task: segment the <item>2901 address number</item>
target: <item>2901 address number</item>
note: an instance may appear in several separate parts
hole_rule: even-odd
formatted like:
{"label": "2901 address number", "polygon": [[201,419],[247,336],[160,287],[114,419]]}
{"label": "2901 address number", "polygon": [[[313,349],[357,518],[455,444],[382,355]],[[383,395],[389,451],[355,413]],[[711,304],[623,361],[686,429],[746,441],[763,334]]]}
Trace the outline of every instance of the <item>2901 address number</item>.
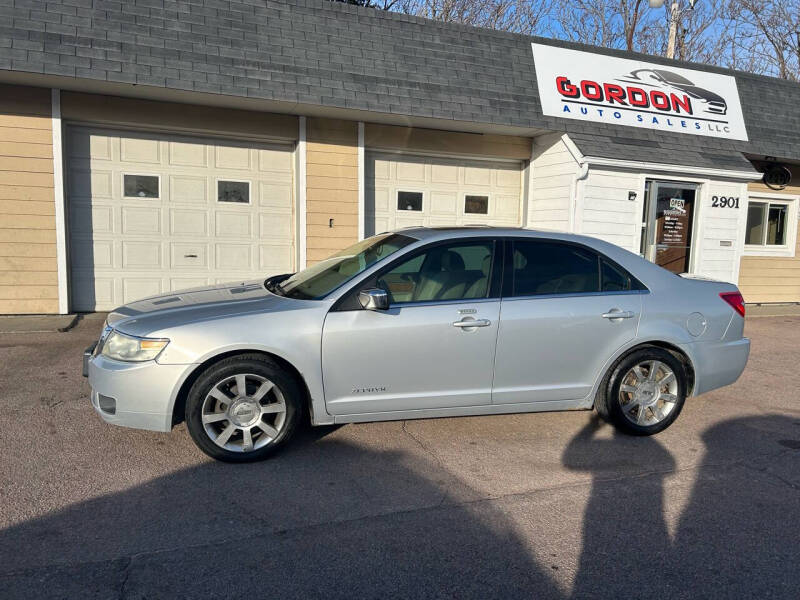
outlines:
{"label": "2901 address number", "polygon": [[712,196],[712,207],[733,208],[739,209],[740,205],[740,198],[738,197]]}

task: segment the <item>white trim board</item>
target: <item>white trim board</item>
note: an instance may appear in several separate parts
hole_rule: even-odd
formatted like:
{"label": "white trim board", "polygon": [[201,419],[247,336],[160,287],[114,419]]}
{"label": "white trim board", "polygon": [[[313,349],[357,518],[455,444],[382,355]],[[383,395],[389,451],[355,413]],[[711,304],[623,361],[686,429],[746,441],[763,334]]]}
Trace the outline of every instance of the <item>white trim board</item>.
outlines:
{"label": "white trim board", "polygon": [[57,277],[58,285],[58,310],[60,314],[67,314],[69,310],[69,299],[68,276],[66,232],[63,162],[61,106],[60,90],[53,88],[51,92],[51,116],[55,213]]}
{"label": "white trim board", "polygon": [[363,121],[358,121],[358,170],[358,241],[364,240],[365,235],[365,125]]}
{"label": "white trim board", "polygon": [[307,198],[306,194],[307,184],[306,175],[307,155],[307,122],[305,116],[299,116],[298,121],[298,140],[296,148],[296,166],[295,170],[296,184],[296,200],[295,204],[297,213],[296,258],[297,256],[296,271],[300,271],[306,267],[307,261]]}

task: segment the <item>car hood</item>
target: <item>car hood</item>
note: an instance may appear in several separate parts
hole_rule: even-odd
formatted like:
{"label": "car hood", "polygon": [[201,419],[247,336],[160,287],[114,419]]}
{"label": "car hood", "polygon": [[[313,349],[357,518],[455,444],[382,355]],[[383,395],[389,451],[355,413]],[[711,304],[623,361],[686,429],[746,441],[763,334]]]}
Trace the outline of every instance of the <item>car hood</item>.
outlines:
{"label": "car hood", "polygon": [[280,310],[289,306],[295,301],[270,293],[264,286],[264,280],[248,281],[187,289],[142,299],[117,308],[108,315],[107,321],[109,325],[128,334],[144,336],[163,329],[194,322],[253,312],[264,312]]}

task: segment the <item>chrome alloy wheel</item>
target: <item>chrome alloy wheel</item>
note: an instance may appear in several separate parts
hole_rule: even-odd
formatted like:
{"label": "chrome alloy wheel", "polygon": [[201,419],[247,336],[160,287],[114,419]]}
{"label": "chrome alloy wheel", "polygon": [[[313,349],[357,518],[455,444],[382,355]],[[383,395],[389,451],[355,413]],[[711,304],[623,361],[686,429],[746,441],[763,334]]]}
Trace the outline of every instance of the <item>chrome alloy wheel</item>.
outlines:
{"label": "chrome alloy wheel", "polygon": [[622,379],[619,390],[618,401],[624,415],[631,422],[640,426],[650,426],[662,422],[671,414],[677,405],[678,397],[678,381],[672,369],[664,363],[657,360],[648,360],[640,363],[630,369]]}
{"label": "chrome alloy wheel", "polygon": [[249,452],[261,448],[274,441],[282,430],[286,421],[286,402],[279,388],[272,382],[263,376],[254,374],[238,374],[223,379],[213,386],[205,398],[203,403],[201,416],[204,429],[209,438],[221,448],[234,452]]}

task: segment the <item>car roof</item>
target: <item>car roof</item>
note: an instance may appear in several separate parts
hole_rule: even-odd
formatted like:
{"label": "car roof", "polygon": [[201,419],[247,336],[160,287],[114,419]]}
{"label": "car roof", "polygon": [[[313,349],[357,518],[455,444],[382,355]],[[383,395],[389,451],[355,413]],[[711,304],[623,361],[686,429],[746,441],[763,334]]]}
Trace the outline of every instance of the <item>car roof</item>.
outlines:
{"label": "car roof", "polygon": [[441,239],[450,239],[480,237],[519,237],[542,238],[578,241],[593,245],[600,240],[586,236],[552,230],[537,230],[518,227],[501,227],[482,225],[470,225],[468,226],[454,226],[428,227],[418,226],[396,229],[392,233],[402,234],[420,240],[430,241]]}

